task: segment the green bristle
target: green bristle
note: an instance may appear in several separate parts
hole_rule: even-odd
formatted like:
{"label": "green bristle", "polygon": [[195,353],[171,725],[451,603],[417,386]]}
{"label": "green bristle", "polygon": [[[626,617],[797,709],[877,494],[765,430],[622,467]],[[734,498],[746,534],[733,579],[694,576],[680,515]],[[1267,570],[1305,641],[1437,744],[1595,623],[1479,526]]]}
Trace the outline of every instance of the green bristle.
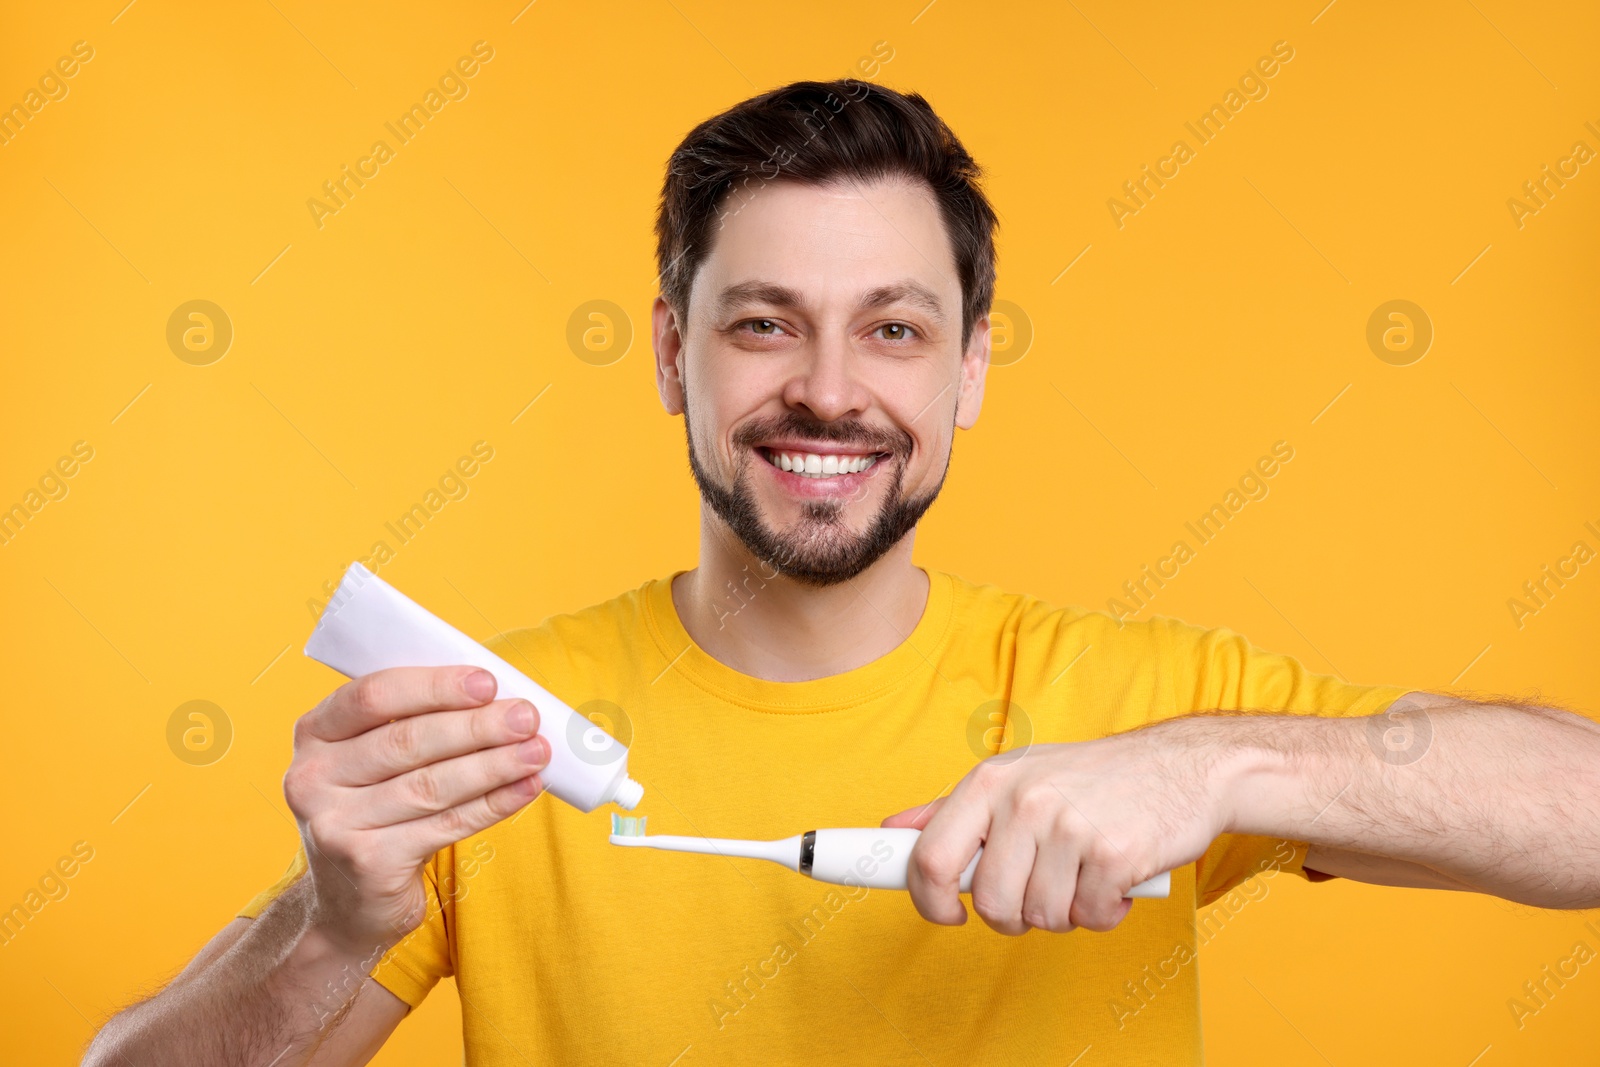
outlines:
{"label": "green bristle", "polygon": [[647,816],[624,816],[612,813],[612,834],[619,836],[645,836]]}

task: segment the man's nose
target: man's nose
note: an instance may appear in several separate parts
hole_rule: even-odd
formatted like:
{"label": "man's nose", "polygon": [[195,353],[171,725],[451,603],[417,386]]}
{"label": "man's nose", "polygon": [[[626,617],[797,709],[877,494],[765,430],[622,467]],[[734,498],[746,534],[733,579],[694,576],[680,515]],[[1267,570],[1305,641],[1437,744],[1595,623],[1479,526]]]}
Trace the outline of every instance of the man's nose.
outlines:
{"label": "man's nose", "polygon": [[863,413],[870,404],[870,397],[861,376],[860,356],[854,352],[847,337],[825,332],[804,349],[784,388],[783,399],[788,406],[805,408],[821,421],[833,421],[849,415]]}

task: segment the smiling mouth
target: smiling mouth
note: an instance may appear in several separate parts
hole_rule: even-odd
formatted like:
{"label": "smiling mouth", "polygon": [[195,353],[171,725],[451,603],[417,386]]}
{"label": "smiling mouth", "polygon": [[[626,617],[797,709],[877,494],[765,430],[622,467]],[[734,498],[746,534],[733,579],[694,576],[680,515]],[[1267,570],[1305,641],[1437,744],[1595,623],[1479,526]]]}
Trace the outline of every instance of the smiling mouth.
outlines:
{"label": "smiling mouth", "polygon": [[810,478],[825,479],[863,472],[870,469],[888,454],[881,452],[849,453],[813,453],[790,450],[777,450],[761,446],[757,451],[771,464],[779,469]]}

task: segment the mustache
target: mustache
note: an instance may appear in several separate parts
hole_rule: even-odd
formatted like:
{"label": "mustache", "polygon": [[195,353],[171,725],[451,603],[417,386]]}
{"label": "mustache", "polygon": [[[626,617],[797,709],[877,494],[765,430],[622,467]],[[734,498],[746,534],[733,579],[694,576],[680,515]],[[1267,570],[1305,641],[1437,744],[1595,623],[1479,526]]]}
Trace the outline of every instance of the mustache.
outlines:
{"label": "mustache", "polygon": [[910,435],[904,431],[871,427],[859,422],[824,422],[792,411],[786,416],[747,424],[733,435],[733,444],[750,449],[764,440],[776,437],[795,437],[841,444],[865,446],[867,450],[903,455],[911,452],[912,442]]}

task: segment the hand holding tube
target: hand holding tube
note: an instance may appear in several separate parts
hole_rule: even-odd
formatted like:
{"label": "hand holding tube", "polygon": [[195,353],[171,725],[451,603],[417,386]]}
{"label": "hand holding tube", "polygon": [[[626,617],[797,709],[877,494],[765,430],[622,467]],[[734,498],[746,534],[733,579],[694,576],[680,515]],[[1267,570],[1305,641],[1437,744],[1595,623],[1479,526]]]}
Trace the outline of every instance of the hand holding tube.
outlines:
{"label": "hand holding tube", "polygon": [[382,670],[346,683],[294,723],[294,757],[283,781],[284,796],[300,827],[312,890],[311,923],[336,944],[368,955],[393,944],[427,917],[421,868],[434,853],[517,812],[540,793],[539,774],[549,760],[550,747],[537,733],[539,713],[527,700],[495,700],[495,679],[485,671],[470,667],[411,668]]}

